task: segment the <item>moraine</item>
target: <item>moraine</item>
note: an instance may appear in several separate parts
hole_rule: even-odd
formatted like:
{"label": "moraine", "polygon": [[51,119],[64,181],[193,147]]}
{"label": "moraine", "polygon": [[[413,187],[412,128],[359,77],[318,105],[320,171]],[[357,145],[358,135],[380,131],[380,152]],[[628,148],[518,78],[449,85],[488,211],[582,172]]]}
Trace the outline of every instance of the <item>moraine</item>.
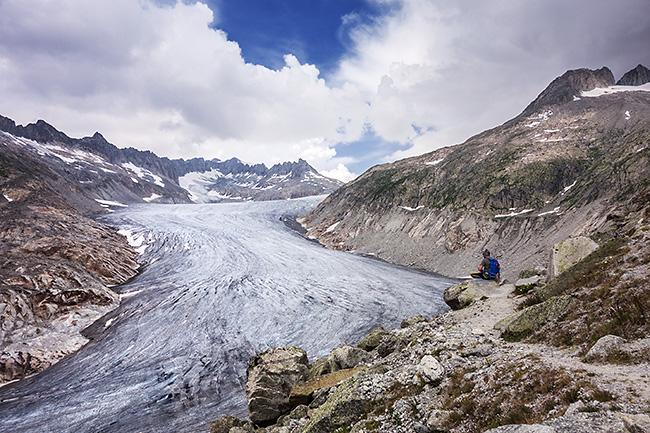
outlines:
{"label": "moraine", "polygon": [[244,388],[245,372],[249,357],[272,346],[295,345],[305,348],[311,357],[322,356],[343,342],[355,342],[376,326],[397,327],[403,318],[416,314],[431,317],[448,309],[442,299],[443,290],[455,281],[403,268],[361,256],[329,250],[306,240],[283,224],[282,216],[304,214],[318,203],[319,198],[282,201],[207,205],[142,205],[121,209],[103,219],[105,223],[128,232],[139,245],[144,271],[134,280],[118,289],[123,301],[120,307],[85,330],[92,341],[77,352],[39,375],[0,388],[0,431],[104,432],[167,431],[184,432],[209,431],[209,422],[226,414],[246,416]]}

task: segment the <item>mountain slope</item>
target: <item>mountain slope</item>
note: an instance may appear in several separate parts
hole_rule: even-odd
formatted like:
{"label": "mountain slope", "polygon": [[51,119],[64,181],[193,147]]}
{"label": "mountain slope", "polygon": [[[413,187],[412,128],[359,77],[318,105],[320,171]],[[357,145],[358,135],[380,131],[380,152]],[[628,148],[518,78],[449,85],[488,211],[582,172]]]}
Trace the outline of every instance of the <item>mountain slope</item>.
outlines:
{"label": "mountain slope", "polygon": [[25,126],[17,125],[11,119],[0,116],[0,132],[33,157],[39,159],[60,175],[76,184],[87,195],[101,202],[105,206],[146,202],[169,203],[210,202],[248,200],[274,200],[326,194],[341,186],[342,182],[322,176],[305,161],[277,164],[269,169],[263,164],[252,165],[245,164],[235,158],[225,161],[196,158],[189,160],[161,158],[149,151],[142,151],[131,148],[121,149],[110,143],[99,133],[79,139],[71,138],[42,120]]}
{"label": "mountain slope", "polygon": [[631,88],[611,87],[615,80],[607,67],[596,71],[582,70],[570,71],[555,80],[520,115],[503,125],[470,138],[465,143],[419,156],[375,167],[334,193],[301,221],[308,230],[308,235],[333,248],[372,254],[389,261],[455,276],[466,275],[478,265],[481,250],[487,247],[504,263],[503,276],[513,278],[519,270],[545,264],[551,246],[571,236],[592,233],[621,207],[636,213],[643,204],[631,205],[634,197],[650,189],[650,88],[648,84]]}
{"label": "mountain slope", "polygon": [[109,287],[123,283],[136,274],[138,266],[135,260],[135,252],[128,246],[125,237],[79,213],[94,214],[103,211],[97,202],[88,197],[73,183],[59,175],[22,148],[15,145],[13,136],[0,135],[0,382],[18,379],[42,370],[78,348],[87,341],[80,333],[83,328],[118,305],[118,297]]}

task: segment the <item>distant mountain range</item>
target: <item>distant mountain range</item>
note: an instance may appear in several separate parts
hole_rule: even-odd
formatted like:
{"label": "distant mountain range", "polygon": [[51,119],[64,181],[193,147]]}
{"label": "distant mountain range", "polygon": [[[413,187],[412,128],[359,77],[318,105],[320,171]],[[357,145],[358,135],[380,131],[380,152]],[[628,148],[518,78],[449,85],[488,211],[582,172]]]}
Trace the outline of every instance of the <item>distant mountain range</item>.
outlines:
{"label": "distant mountain range", "polygon": [[196,159],[189,160],[161,158],[151,152],[118,148],[98,134],[75,140],[42,120],[25,126],[16,125],[13,120],[0,116],[0,383],[22,378],[45,369],[87,342],[81,331],[95,320],[118,306],[120,297],[110,289],[137,275],[139,266],[136,253],[123,235],[83,215],[94,215],[134,203],[176,203],[287,199],[330,193],[342,184],[338,181],[321,176],[306,161],[278,164],[269,169],[261,164],[248,166],[235,158],[227,161]]}
{"label": "distant mountain range", "polygon": [[647,224],[650,214],[650,71],[641,64],[617,81],[608,67],[597,70],[580,69],[569,71],[556,79],[518,116],[502,125],[469,138],[466,142],[422,155],[374,167],[332,194],[302,221],[311,237],[332,248],[375,255],[385,260],[454,276],[464,276],[477,267],[483,248],[489,248],[505,265],[502,270],[506,277],[514,278],[520,270],[544,265],[554,244],[572,236],[585,235],[600,237],[618,224],[623,227]]}
{"label": "distant mountain range", "polygon": [[118,206],[123,204],[149,202],[166,203],[207,203],[227,201],[268,200],[295,198],[314,195],[328,194],[341,186],[341,182],[321,175],[305,161],[287,162],[268,168],[264,164],[248,165],[235,158],[225,161],[196,158],[188,160],[159,157],[150,151],[142,151],[131,148],[121,149],[110,143],[99,133],[79,139],[71,138],[42,120],[25,126],[17,125],[11,119],[0,116],[0,137],[6,146],[19,147],[29,156],[42,162],[63,177],[76,185],[82,193],[107,206]]}

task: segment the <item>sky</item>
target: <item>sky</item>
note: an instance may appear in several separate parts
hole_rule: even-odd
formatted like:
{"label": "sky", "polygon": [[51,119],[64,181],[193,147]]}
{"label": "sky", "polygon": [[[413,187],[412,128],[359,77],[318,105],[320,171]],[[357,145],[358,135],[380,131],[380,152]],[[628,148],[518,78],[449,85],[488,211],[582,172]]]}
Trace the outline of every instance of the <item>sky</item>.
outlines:
{"label": "sky", "polygon": [[240,158],[243,162],[273,164],[303,158],[322,173],[348,182],[374,165],[424,153],[461,142],[475,134],[501,124],[520,113],[553,79],[570,69],[609,67],[617,79],[640,63],[650,67],[650,1],[640,0],[309,0],[0,0],[0,113],[22,125],[43,119],[71,137],[85,137],[98,131],[115,146],[150,150],[166,158]]}

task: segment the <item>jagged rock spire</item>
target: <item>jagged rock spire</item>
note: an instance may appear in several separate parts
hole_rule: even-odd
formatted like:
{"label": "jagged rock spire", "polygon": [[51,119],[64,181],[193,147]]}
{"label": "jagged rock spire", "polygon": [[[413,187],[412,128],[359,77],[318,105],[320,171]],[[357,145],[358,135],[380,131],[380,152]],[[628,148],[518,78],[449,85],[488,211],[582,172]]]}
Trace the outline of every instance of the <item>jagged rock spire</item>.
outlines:
{"label": "jagged rock spire", "polygon": [[631,70],[624,74],[622,78],[616,82],[616,85],[620,85],[637,86],[645,84],[650,82],[650,70],[643,65],[639,64],[637,67]]}
{"label": "jagged rock spire", "polygon": [[582,69],[570,70],[566,72],[561,76],[552,81],[548,87],[523,111],[522,115],[527,116],[531,115],[543,108],[550,106],[559,105],[572,101],[574,97],[578,97],[582,91],[588,91],[598,87],[602,88],[611,86],[615,82],[613,74],[609,68],[604,67],[598,70]]}

